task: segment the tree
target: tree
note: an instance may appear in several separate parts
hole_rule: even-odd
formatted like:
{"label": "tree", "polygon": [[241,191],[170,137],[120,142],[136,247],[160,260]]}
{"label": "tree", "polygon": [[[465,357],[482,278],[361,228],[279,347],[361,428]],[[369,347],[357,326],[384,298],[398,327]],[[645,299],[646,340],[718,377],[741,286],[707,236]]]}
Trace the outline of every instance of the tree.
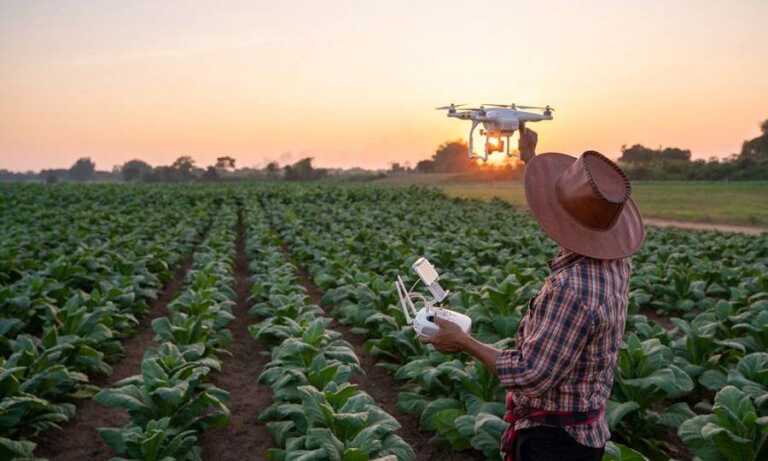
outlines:
{"label": "tree", "polygon": [[691,158],[691,151],[687,149],[682,149],[670,147],[664,149],[659,153],[659,157],[663,160],[682,161],[689,162]]}
{"label": "tree", "polygon": [[77,160],[69,170],[68,174],[70,178],[76,181],[87,181],[93,179],[94,174],[95,170],[95,163],[88,157],[84,157]]}
{"label": "tree", "polygon": [[467,145],[460,141],[454,141],[445,143],[439,146],[432,158],[433,162],[433,171],[439,173],[454,173],[470,171],[476,168],[477,164],[472,160],[468,158],[467,151]]}
{"label": "tree", "polygon": [[272,178],[276,178],[279,174],[280,168],[278,163],[274,161],[272,161],[267,164],[265,168],[267,175],[267,177]]}
{"label": "tree", "polygon": [[744,142],[739,157],[739,161],[745,164],[744,166],[749,166],[762,163],[768,163],[768,119],[760,124],[762,135],[750,140]]}
{"label": "tree", "polygon": [[656,152],[652,149],[646,147],[640,144],[636,144],[628,148],[623,145],[621,150],[622,156],[618,159],[620,162],[631,163],[638,163],[649,162],[653,160]]}
{"label": "tree", "polygon": [[178,180],[178,171],[170,166],[159,166],[153,170],[153,172],[147,179],[151,181],[169,182]]}
{"label": "tree", "polygon": [[219,176],[217,167],[212,166],[208,166],[203,176],[203,179],[207,181],[217,181],[221,178]]}
{"label": "tree", "polygon": [[190,179],[192,176],[192,172],[195,167],[195,162],[191,156],[182,156],[177,158],[171,166],[172,169],[177,171],[181,179]]}
{"label": "tree", "polygon": [[124,163],[121,170],[122,179],[129,182],[139,180],[151,173],[152,169],[151,165],[139,159],[134,159]]}
{"label": "tree", "polygon": [[216,170],[227,170],[231,169],[234,170],[236,161],[235,159],[229,156],[223,156],[217,158],[215,166]]}
{"label": "tree", "polygon": [[308,157],[298,161],[291,165],[284,167],[286,180],[296,180],[301,181],[318,179],[325,176],[327,174],[327,170],[323,169],[317,169],[313,168],[312,163],[313,158]]}
{"label": "tree", "polygon": [[416,170],[420,173],[432,173],[434,170],[434,161],[430,160],[420,160],[416,165]]}

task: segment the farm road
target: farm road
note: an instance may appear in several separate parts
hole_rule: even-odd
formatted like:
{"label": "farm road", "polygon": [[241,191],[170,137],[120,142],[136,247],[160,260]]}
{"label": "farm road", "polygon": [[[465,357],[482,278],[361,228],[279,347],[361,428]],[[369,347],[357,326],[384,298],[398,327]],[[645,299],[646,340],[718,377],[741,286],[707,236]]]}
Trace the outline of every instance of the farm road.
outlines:
{"label": "farm road", "polygon": [[[100,427],[110,427],[121,426],[129,421],[128,414],[120,409],[101,406],[91,398],[78,403],[76,416],[63,426],[61,431],[48,431],[40,439],[35,454],[39,457],[43,457],[59,461],[80,461],[84,460],[97,461],[110,459],[115,454],[101,438],[96,429]],[[194,251],[186,257],[176,271],[172,280],[166,284],[158,298],[151,304],[150,309],[142,319],[137,329],[138,333],[122,342],[126,356],[113,366],[113,373],[107,378],[94,379],[94,383],[101,387],[108,387],[121,380],[140,372],[140,366],[145,350],[153,345],[154,330],[150,327],[152,321],[167,314],[167,306],[181,291],[185,277],[192,264]]]}
{"label": "farm road", "polygon": [[644,218],[643,219],[645,225],[665,228],[668,227],[690,230],[711,231],[715,231],[733,233],[740,233],[748,235],[759,235],[763,233],[768,232],[768,228],[750,226],[736,225],[694,222],[680,221],[656,218]]}
{"label": "farm road", "polygon": [[245,251],[245,228],[241,211],[238,216],[236,244],[235,277],[236,304],[232,311],[236,318],[228,325],[234,341],[228,348],[233,357],[224,357],[222,371],[211,378],[214,384],[230,393],[230,400],[227,404],[231,414],[229,423],[226,427],[206,430],[201,437],[203,459],[219,461],[254,459],[263,459],[265,451],[272,446],[271,438],[264,423],[258,421],[258,414],[272,403],[271,390],[266,386],[257,384],[256,379],[269,359],[268,355],[263,354],[264,350],[249,334],[248,327],[252,320],[248,317],[250,288],[248,265],[248,261]]}

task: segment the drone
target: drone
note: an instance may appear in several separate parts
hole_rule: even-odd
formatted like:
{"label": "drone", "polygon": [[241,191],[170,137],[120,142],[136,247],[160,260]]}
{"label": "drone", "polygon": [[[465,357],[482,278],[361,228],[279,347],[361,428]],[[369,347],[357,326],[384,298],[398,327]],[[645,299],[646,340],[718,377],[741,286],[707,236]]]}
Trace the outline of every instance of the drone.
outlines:
{"label": "drone", "polygon": [[[526,129],[524,125],[528,122],[535,122],[553,119],[554,108],[548,105],[542,107],[513,104],[485,104],[478,107],[468,107],[464,104],[453,104],[436,108],[436,110],[447,110],[447,117],[472,121],[469,137],[468,150],[469,159],[481,158],[486,162],[491,152],[505,152],[507,156],[514,157],[510,151],[509,138],[515,131],[520,130],[521,138]],[[487,136],[483,156],[475,154],[473,148],[473,133],[480,123],[484,125],[479,134]],[[521,151],[521,160],[526,161],[533,157],[534,152],[530,152],[530,157],[525,155]],[[520,109],[539,110],[543,113],[528,112]],[[506,136],[506,143],[500,138]],[[535,150],[535,141],[532,149]]]}

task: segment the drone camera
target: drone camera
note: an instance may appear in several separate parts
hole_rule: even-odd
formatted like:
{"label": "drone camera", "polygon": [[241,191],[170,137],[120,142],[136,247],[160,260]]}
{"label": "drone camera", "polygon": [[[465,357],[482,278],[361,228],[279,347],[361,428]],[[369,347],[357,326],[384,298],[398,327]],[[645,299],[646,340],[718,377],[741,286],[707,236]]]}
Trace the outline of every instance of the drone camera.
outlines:
{"label": "drone camera", "polygon": [[489,154],[496,152],[504,152],[505,148],[505,141],[497,138],[488,138],[485,145],[485,151]]}

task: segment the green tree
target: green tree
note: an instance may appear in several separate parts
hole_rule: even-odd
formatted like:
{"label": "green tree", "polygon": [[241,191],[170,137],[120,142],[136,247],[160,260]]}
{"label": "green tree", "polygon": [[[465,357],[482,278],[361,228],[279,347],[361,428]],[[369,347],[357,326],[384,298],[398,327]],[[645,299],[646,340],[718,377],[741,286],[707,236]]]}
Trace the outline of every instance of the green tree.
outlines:
{"label": "green tree", "polygon": [[152,166],[142,160],[134,159],[124,163],[121,169],[121,174],[124,181],[134,181],[139,180],[152,172]]}
{"label": "green tree", "polygon": [[215,168],[218,170],[228,170],[232,169],[233,171],[236,167],[235,165],[237,160],[232,157],[228,156],[217,157]]}
{"label": "green tree", "polygon": [[71,179],[77,181],[87,181],[93,179],[95,171],[95,163],[88,157],[84,157],[77,160],[69,170],[68,174]]}
{"label": "green tree", "polygon": [[171,166],[171,168],[177,172],[180,179],[192,179],[192,172],[195,167],[195,162],[191,156],[182,156],[177,158]]}
{"label": "green tree", "polygon": [[203,180],[210,181],[218,181],[220,178],[217,167],[212,166],[208,166],[203,176]]}
{"label": "green tree", "polygon": [[441,144],[436,151],[432,158],[433,164],[433,171],[437,173],[451,173],[466,172],[476,168],[477,164],[467,156],[467,146],[464,142],[458,141],[454,141]]}
{"label": "green tree", "polygon": [[287,166],[284,168],[285,172],[285,180],[296,180],[301,181],[318,179],[325,176],[327,174],[327,170],[323,169],[317,169],[313,168],[312,163],[313,158],[307,157],[296,162],[292,165]]}
{"label": "green tree", "polygon": [[432,173],[434,170],[434,161],[430,160],[420,160],[416,165],[416,170],[421,173]]}
{"label": "green tree", "polygon": [[621,162],[630,163],[640,163],[652,161],[656,155],[657,151],[646,147],[640,144],[635,144],[628,148],[625,144],[621,149],[622,155],[618,160]]}
{"label": "green tree", "polygon": [[279,175],[280,168],[278,163],[274,161],[267,163],[265,170],[268,178],[272,178],[273,179],[278,177]]}
{"label": "green tree", "polygon": [[749,165],[768,163],[768,119],[760,124],[762,134],[755,138],[744,142],[742,148],[739,158],[739,160]]}
{"label": "green tree", "polygon": [[682,161],[686,162],[690,161],[691,157],[691,151],[687,149],[682,149],[669,147],[664,149],[659,152],[659,156],[661,160]]}

